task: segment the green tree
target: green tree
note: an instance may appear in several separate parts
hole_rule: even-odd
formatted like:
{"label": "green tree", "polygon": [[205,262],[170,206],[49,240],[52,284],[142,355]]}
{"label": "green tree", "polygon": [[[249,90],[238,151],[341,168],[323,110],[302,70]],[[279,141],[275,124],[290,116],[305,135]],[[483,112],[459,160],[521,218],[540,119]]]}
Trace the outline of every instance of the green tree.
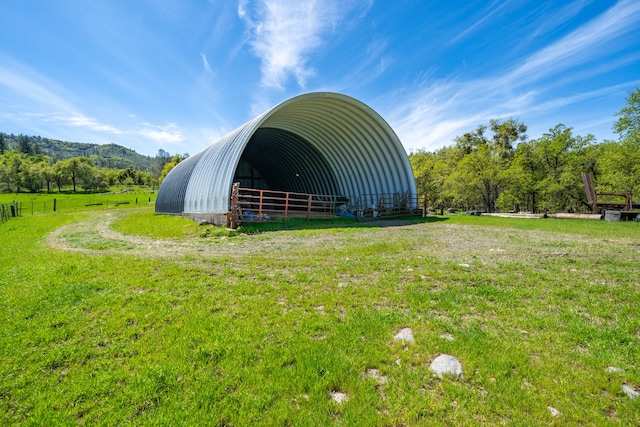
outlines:
{"label": "green tree", "polygon": [[178,164],[188,157],[188,154],[182,155],[177,154],[172,157],[170,161],[165,164],[158,180],[160,184],[161,183],[170,171]]}
{"label": "green tree", "polygon": [[4,138],[4,134],[0,133],[0,155],[4,155],[6,147]]}
{"label": "green tree", "polygon": [[490,128],[493,133],[493,148],[503,160],[512,158],[515,148],[515,144],[526,141],[527,137],[526,133],[527,127],[524,123],[520,123],[515,119],[511,118],[504,121],[493,119],[490,122]]}
{"label": "green tree", "polygon": [[618,118],[614,124],[614,132],[618,134],[622,140],[635,140],[637,143],[640,138],[640,88],[636,88],[635,90],[629,93],[626,99],[627,105],[615,114]]}
{"label": "green tree", "polygon": [[72,184],[74,194],[77,190],[77,184],[85,177],[89,176],[92,172],[92,168],[93,166],[90,159],[85,157],[75,157],[67,160],[61,161],[60,172],[64,175],[66,175]]}
{"label": "green tree", "polygon": [[18,138],[18,150],[22,153],[27,154],[31,154],[33,153],[32,149],[32,145],[28,137],[23,135],[19,135]]}
{"label": "green tree", "polygon": [[58,189],[58,192],[61,192],[62,187],[70,183],[69,177],[67,174],[63,161],[58,161],[52,166],[53,172],[53,181],[56,185]]}
{"label": "green tree", "polygon": [[599,191],[625,191],[633,194],[636,186],[640,183],[640,140],[631,137],[617,141],[610,141],[600,144],[597,151],[598,167],[594,176],[595,185]]}
{"label": "green tree", "polygon": [[25,163],[26,155],[17,152],[9,153],[9,156],[7,166],[8,179],[7,184],[10,192],[11,190],[11,184],[15,185],[16,192],[20,192],[22,185],[22,169],[26,167],[28,163]]}
{"label": "green tree", "polygon": [[20,179],[22,184],[29,192],[33,193],[41,191],[43,187],[43,173],[44,171],[42,162],[35,162],[35,163],[28,159],[25,159],[23,163],[20,174],[21,175]]}
{"label": "green tree", "polygon": [[572,129],[560,124],[551,129],[540,138],[533,142],[535,153],[539,157],[543,171],[543,177],[538,185],[542,198],[541,206],[554,211],[574,210],[583,205],[587,206],[585,191],[580,176],[580,172],[586,169],[591,162],[587,155],[587,146],[594,143],[595,139],[591,134],[586,137],[572,135]]}
{"label": "green tree", "polygon": [[106,172],[103,170],[99,170],[93,167],[82,177],[82,184],[83,188],[87,191],[103,191],[108,190],[109,186]]}
{"label": "green tree", "polygon": [[[456,138],[456,146],[463,156],[447,181],[449,187],[454,200],[465,208],[474,207],[480,208],[488,212],[495,212],[500,194],[509,188],[511,177],[508,172],[510,168],[513,156],[515,143],[526,140],[526,126],[514,119],[509,119],[505,121],[491,120],[489,127],[483,125],[473,131]],[[487,127],[494,133],[490,138],[486,136]]]}
{"label": "green tree", "polygon": [[0,155],[0,181],[1,183],[5,183],[6,187],[6,191],[10,191],[8,180],[9,180],[9,174],[6,156],[2,155],[1,157]]}

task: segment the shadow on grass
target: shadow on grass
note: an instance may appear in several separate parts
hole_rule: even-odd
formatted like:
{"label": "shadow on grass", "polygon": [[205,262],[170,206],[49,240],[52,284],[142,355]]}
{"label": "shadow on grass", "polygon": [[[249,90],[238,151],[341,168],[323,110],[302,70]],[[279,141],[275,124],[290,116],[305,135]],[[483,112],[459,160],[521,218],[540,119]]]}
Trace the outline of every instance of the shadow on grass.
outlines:
{"label": "shadow on grass", "polygon": [[344,228],[373,228],[405,226],[417,224],[438,222],[447,220],[447,217],[428,216],[430,217],[407,216],[401,217],[385,217],[373,219],[371,218],[364,219],[339,217],[328,219],[319,219],[309,220],[298,218],[290,219],[286,221],[262,222],[256,222],[241,224],[238,228],[239,233],[254,234],[271,231],[292,230],[319,229]]}

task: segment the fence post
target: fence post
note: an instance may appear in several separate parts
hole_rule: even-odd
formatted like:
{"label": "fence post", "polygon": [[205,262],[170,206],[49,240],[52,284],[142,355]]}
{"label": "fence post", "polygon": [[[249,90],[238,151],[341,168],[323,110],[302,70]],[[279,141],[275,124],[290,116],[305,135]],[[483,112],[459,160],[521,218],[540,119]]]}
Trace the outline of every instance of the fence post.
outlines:
{"label": "fence post", "polygon": [[258,214],[258,218],[260,219],[262,218],[263,202],[263,195],[264,191],[263,190],[259,190],[259,201]]}
{"label": "fence post", "polygon": [[284,220],[286,223],[288,214],[289,198],[289,192],[287,192],[285,198],[285,207]]}
{"label": "fence post", "polygon": [[310,193],[308,196],[308,205],[307,216],[307,220],[310,221],[311,215],[312,197],[312,196]]}
{"label": "fence post", "polygon": [[57,204],[57,200],[55,197],[53,200],[53,212],[56,212]]}

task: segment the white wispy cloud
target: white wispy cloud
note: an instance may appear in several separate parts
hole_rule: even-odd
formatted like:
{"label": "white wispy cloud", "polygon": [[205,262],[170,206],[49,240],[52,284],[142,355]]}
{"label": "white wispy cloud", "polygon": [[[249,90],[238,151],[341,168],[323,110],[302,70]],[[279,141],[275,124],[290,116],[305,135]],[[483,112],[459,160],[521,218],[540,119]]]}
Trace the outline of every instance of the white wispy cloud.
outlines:
{"label": "white wispy cloud", "polygon": [[184,141],[185,137],[182,131],[176,123],[169,123],[161,126],[148,123],[144,123],[143,127],[132,131],[128,131],[128,133],[145,137],[159,143],[179,143]]}
{"label": "white wispy cloud", "polygon": [[0,86],[4,86],[8,91],[14,94],[14,100],[16,103],[23,104],[27,102],[35,102],[46,105],[49,108],[61,110],[71,110],[72,106],[68,99],[69,93],[58,94],[64,91],[53,82],[30,68],[22,65],[5,57],[0,57],[0,61],[6,66],[0,65]]}
{"label": "white wispy cloud", "polygon": [[200,55],[203,62],[203,65],[206,71],[210,74],[212,74],[213,73],[208,61],[207,58],[204,53],[200,52]]}
{"label": "white wispy cloud", "polygon": [[[39,128],[38,122],[47,125],[47,129],[55,134],[75,134],[67,130],[78,128],[89,131],[95,135],[96,139],[102,139],[106,136],[116,137],[129,136],[142,137],[157,143],[180,143],[186,139],[182,131],[175,123],[156,125],[144,122],[140,124],[133,123],[125,126],[117,126],[79,112],[80,108],[75,105],[70,91],[62,87],[28,67],[5,58],[4,62],[10,65],[11,69],[0,65],[0,86],[4,86],[9,92],[14,94],[13,100],[12,111],[1,112],[0,117],[10,117],[13,121],[28,123],[30,128]],[[131,122],[131,115],[127,115],[127,122]],[[0,109],[9,108],[5,103]]]}
{"label": "white wispy cloud", "polygon": [[[399,106],[386,113],[390,122],[408,149],[419,148],[433,149],[451,144],[455,136],[460,135],[478,125],[485,124],[492,118],[525,117],[608,95],[636,83],[628,82],[596,90],[584,90],[578,95],[561,95],[562,85],[569,85],[611,70],[611,64],[602,63],[602,59],[624,48],[624,43],[617,43],[633,31],[637,31],[640,20],[640,1],[622,0],[599,16],[555,42],[523,59],[518,66],[487,78],[470,80],[454,79],[434,81],[425,77],[416,85],[393,95],[394,104]],[[623,56],[614,62],[622,63],[631,59]]]}
{"label": "white wispy cloud", "polygon": [[533,39],[556,29],[564,24],[584,9],[588,4],[593,2],[593,0],[576,0],[565,5],[559,9],[541,13],[537,20],[534,22],[535,28],[527,38],[524,43],[525,44]]}
{"label": "white wispy cloud", "polygon": [[292,76],[300,87],[304,87],[307,80],[314,75],[314,69],[310,62],[310,55],[322,45],[325,36],[335,30],[342,19],[352,11],[357,4],[371,4],[367,2],[330,0],[310,0],[306,1],[292,0],[257,0],[252,2],[248,0],[240,0],[238,8],[238,15],[247,24],[250,34],[250,44],[255,54],[261,61],[261,84],[266,87],[282,89]]}
{"label": "white wispy cloud", "polygon": [[493,16],[497,14],[504,8],[508,5],[509,1],[499,1],[495,0],[484,9],[487,12],[483,12],[483,16],[479,18],[476,22],[454,37],[447,44],[453,44],[475,32],[483,27],[488,24]]}
{"label": "white wispy cloud", "polygon": [[109,124],[102,123],[97,119],[76,113],[69,116],[55,116],[45,120],[66,123],[71,126],[83,128],[98,133],[104,133],[116,136],[121,136],[125,135],[143,137],[157,143],[179,143],[185,140],[184,134],[177,124],[173,123],[169,123],[164,125],[156,125],[146,122],[140,124],[131,128],[122,128]]}
{"label": "white wispy cloud", "polygon": [[623,0],[595,19],[584,25],[551,45],[532,55],[520,66],[505,76],[507,83],[523,83],[523,81],[534,81],[579,65],[592,60],[605,45],[610,46],[612,41],[625,34],[640,21],[640,2],[633,0]]}

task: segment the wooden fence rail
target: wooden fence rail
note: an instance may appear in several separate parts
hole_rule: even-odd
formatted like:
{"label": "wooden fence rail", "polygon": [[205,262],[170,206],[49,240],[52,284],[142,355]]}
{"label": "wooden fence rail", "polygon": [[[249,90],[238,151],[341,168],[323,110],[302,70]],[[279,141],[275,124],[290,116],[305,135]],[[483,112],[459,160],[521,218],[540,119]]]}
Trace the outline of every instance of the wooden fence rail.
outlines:
{"label": "wooden fence rail", "polygon": [[404,215],[422,215],[426,210],[426,195],[421,197],[407,194],[389,194],[363,195],[356,197],[349,197],[342,195],[325,195],[243,188],[237,183],[233,185],[231,196],[231,211],[229,217],[229,224],[231,228],[236,228],[240,223],[282,221],[286,221],[291,218],[305,218],[309,220],[313,218],[330,218],[338,216],[360,218],[373,218]]}

